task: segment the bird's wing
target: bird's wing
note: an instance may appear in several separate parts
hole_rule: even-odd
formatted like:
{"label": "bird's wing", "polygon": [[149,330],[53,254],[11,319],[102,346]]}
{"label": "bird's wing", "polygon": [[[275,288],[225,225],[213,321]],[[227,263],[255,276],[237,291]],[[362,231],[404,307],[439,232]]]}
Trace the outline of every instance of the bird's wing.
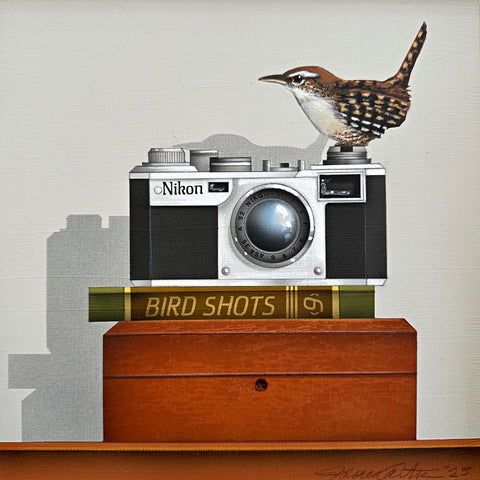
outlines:
{"label": "bird's wing", "polygon": [[351,127],[362,132],[373,135],[378,137],[384,133],[386,129],[399,126],[404,121],[410,105],[410,99],[407,91],[398,92],[394,95],[382,87],[382,82],[370,81],[344,81],[341,85],[337,86],[336,91],[335,99],[338,106],[338,113],[346,122]]}

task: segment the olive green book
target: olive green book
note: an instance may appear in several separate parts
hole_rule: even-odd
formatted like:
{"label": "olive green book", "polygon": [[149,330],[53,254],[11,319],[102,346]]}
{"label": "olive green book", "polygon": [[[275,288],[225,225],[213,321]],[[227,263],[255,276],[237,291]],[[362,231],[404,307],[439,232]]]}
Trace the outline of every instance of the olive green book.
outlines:
{"label": "olive green book", "polygon": [[93,287],[89,289],[89,322],[114,321],[182,320],[220,319],[254,319],[337,318],[374,318],[375,314],[374,286],[334,286],[322,287],[300,286],[273,286],[271,287]]}

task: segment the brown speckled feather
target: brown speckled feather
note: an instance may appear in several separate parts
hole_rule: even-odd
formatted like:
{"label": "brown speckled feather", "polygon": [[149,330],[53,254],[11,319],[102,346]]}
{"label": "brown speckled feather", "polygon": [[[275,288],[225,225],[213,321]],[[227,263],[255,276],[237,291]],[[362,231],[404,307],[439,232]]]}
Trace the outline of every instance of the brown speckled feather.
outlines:
{"label": "brown speckled feather", "polygon": [[410,106],[410,101],[408,93],[405,89],[403,97],[386,93],[381,87],[382,82],[372,81],[344,81],[339,83],[334,90],[333,98],[337,107],[337,113],[346,123],[350,127],[365,134],[372,139],[381,135],[389,128],[396,127],[402,124]]}
{"label": "brown speckled feather", "polygon": [[426,38],[426,24],[423,23],[397,73],[385,81],[365,80],[344,80],[322,68],[314,66],[300,67],[289,70],[283,74],[263,77],[259,80],[281,83],[291,90],[300,106],[317,129],[343,145],[367,145],[372,139],[380,137],[387,129],[400,126],[404,121],[410,106],[410,95],[408,89],[408,84],[411,73]]}

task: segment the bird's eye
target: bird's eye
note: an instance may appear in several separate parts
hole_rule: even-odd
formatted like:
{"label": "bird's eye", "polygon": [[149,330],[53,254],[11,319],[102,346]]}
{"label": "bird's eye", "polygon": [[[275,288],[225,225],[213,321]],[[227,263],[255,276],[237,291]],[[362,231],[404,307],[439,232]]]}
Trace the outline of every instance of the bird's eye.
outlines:
{"label": "bird's eye", "polygon": [[293,84],[296,85],[300,85],[304,82],[304,78],[300,75],[296,75],[291,78]]}

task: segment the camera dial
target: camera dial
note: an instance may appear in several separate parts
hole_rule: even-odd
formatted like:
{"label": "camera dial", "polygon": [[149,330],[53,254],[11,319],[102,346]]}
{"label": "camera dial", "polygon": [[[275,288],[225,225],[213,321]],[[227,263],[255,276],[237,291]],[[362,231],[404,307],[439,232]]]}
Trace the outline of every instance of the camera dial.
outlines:
{"label": "camera dial", "polygon": [[308,204],[299,193],[289,187],[282,185],[263,185],[247,193],[237,204],[232,215],[231,226],[232,236],[236,247],[243,257],[256,264],[266,267],[281,267],[295,262],[308,248],[313,238],[314,229],[312,212]]}
{"label": "camera dial", "polygon": [[224,157],[218,158],[210,158],[210,172],[248,172],[252,171],[252,166],[251,157]]}

